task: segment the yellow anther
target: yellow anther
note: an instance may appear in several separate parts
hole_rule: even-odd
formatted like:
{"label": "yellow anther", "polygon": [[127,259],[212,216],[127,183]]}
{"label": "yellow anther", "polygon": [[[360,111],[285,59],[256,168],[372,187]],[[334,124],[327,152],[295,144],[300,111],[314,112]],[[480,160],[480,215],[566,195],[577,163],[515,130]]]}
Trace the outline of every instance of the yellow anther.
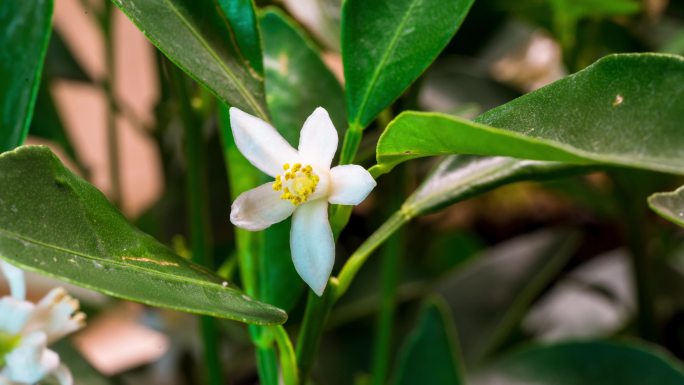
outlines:
{"label": "yellow anther", "polygon": [[296,206],[306,202],[315,191],[320,180],[319,176],[314,173],[312,165],[303,165],[300,163],[295,163],[290,167],[289,162],[283,165],[284,173],[276,176],[272,186],[275,191],[282,191],[280,198],[289,201]]}

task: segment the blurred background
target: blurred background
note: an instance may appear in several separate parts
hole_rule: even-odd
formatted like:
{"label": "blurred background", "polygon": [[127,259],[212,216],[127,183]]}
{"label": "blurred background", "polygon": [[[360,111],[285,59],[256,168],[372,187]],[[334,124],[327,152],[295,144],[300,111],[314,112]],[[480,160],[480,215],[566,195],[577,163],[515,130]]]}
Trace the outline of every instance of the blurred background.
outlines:
{"label": "blurred background", "polygon": [[[420,299],[436,291],[449,306],[467,365],[476,366],[523,342],[626,336],[650,339],[684,360],[684,233],[648,211],[644,203],[635,213],[626,213],[618,192],[628,188],[644,195],[683,184],[671,176],[624,171],[618,178],[601,173],[540,183],[517,183],[414,221],[404,230],[398,258],[397,322],[391,338],[397,350],[415,324]],[[70,167],[105,193],[134,223],[184,256],[188,254],[182,130],[176,101],[168,89],[167,62],[128,19],[115,8],[110,20],[101,20],[105,4],[100,0],[56,0],[54,27],[28,143],[48,144]],[[680,0],[477,0],[457,35],[426,73],[397,101],[392,110],[416,109],[451,113],[469,118],[579,70],[610,53],[648,51],[684,54],[684,2]],[[80,384],[196,384],[199,349],[194,316],[122,302],[83,289],[67,286],[89,314],[88,327],[57,347]],[[380,255],[369,261],[342,302],[333,310],[313,376],[326,384],[366,383],[371,371],[371,343],[376,335]],[[256,1],[259,6],[276,5],[298,21],[324,53],[324,60],[340,82],[344,82],[339,48],[340,0],[289,0],[285,1]],[[215,119],[208,119],[201,128],[207,141],[215,260],[224,262],[234,249],[233,232],[228,219],[230,198]],[[246,327],[226,320],[221,325],[222,360],[229,384],[252,384],[257,381],[254,356]],[[356,209],[339,245],[337,266],[390,214],[374,200],[383,193],[382,182],[377,192]],[[650,263],[645,274],[653,282],[645,301],[638,302],[634,282],[635,272],[625,248],[633,239],[621,218],[629,214],[643,219],[639,237]],[[407,163],[402,173],[403,197],[408,196],[435,163],[434,158]],[[367,130],[358,158],[365,167],[373,164],[375,142],[384,127],[378,123]],[[30,273],[30,295],[34,300],[59,283]],[[303,294],[290,312],[287,328],[296,332],[305,303]],[[234,267],[225,264],[223,273],[232,277]],[[111,35],[102,24],[112,22]],[[3,281],[0,295],[8,293]]]}

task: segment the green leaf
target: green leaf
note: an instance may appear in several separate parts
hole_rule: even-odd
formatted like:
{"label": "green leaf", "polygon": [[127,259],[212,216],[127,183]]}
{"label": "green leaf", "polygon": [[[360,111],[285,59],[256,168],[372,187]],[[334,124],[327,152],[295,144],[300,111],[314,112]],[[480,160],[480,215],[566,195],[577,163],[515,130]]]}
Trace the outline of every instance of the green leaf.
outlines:
{"label": "green leaf", "polygon": [[584,70],[483,114],[473,122],[441,114],[410,112],[403,113],[390,124],[379,141],[377,151],[378,166],[373,170],[375,174],[386,172],[397,164],[407,160],[426,156],[461,153],[484,155],[497,155],[539,160],[558,161],[579,164],[598,164],[615,165],[680,174],[684,173],[684,133],[681,129],[681,123],[684,119],[684,88],[678,86],[684,83],[684,59],[678,56],[657,54],[627,54],[607,56]]}
{"label": "green leaf", "polygon": [[300,130],[305,120],[317,107],[322,106],[327,110],[337,129],[340,136],[344,133],[346,122],[343,91],[339,83],[321,59],[320,54],[312,42],[295,22],[275,8],[270,8],[260,16],[260,25],[263,36],[266,78],[265,83],[268,106],[275,125],[288,142],[297,148]]}
{"label": "green leaf", "polygon": [[486,251],[465,267],[455,271],[439,284],[437,290],[445,299],[451,309],[460,337],[465,361],[471,364],[478,362],[496,349],[521,320],[534,300],[555,277],[563,267],[574,251],[577,243],[577,235],[566,231],[552,230],[544,230],[512,239]]}
{"label": "green leaf", "polygon": [[233,31],[238,45],[252,68],[259,74],[263,76],[264,71],[260,36],[257,21],[256,12],[253,0],[218,0],[218,5],[228,20]]}
{"label": "green leaf", "polygon": [[541,180],[561,177],[587,171],[587,167],[559,163],[516,159],[504,157],[483,157],[464,155],[453,155],[446,158],[439,163],[431,173],[405,202],[402,207],[402,211],[411,217],[428,213],[510,183],[526,180]]}
{"label": "green leaf", "polygon": [[343,3],[342,14],[342,49],[346,86],[346,99],[350,125],[365,127],[384,109],[392,103],[432,62],[455,34],[469,10],[474,0],[377,0],[373,1],[357,0],[348,0]]}
{"label": "green leaf", "polygon": [[462,377],[463,368],[460,364],[456,333],[452,321],[444,304],[438,297],[426,300],[421,311],[419,322],[404,344],[400,353],[391,384],[400,385],[411,385],[415,384],[434,385],[450,384],[455,385],[464,384]]}
{"label": "green leaf", "polygon": [[249,57],[243,54],[236,42],[234,33],[211,0],[112,0],[165,55],[194,79],[205,86],[223,102],[265,119],[267,116],[263,94],[263,84],[260,75],[250,67],[247,61]]}
{"label": "green leaf", "polygon": [[672,192],[667,192],[655,193],[648,198],[649,207],[662,217],[680,226],[684,226],[684,185]]}
{"label": "green leaf", "polygon": [[28,270],[41,273],[117,297],[156,306],[258,324],[283,323],[287,317],[284,311],[251,299],[232,286],[227,286],[213,273],[178,256],[148,235],[134,228],[107,200],[98,190],[66,169],[46,147],[24,147],[0,155],[0,257]]}
{"label": "green leaf", "polygon": [[516,385],[530,384],[541,385],[676,385],[684,383],[684,371],[680,362],[654,347],[634,342],[569,342],[543,346],[536,346],[515,352],[496,363],[484,373],[479,375],[479,380],[472,382],[479,385],[501,384],[501,379],[505,377],[505,384]]}
{"label": "green leaf", "polygon": [[14,1],[4,2],[0,8],[0,67],[0,124],[0,152],[6,151],[21,145],[27,136],[40,80],[41,73],[50,35],[53,4],[52,0],[33,0],[31,1]]}

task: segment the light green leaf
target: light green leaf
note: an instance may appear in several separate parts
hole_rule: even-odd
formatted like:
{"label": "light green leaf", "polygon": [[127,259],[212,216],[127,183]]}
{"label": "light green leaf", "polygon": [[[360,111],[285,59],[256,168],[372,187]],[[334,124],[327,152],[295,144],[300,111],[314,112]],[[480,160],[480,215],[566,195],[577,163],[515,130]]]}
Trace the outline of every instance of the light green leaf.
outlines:
{"label": "light green leaf", "polygon": [[438,285],[437,290],[445,299],[450,307],[460,336],[465,361],[470,364],[477,363],[495,350],[520,321],[536,297],[558,274],[574,251],[577,243],[577,235],[566,231],[552,230],[544,230],[512,239],[486,251],[465,267],[456,270],[448,276]]}
{"label": "light green leaf", "polygon": [[223,102],[265,119],[267,115],[263,93],[263,83],[260,75],[249,66],[246,55],[241,52],[227,19],[222,17],[213,1],[209,0],[112,0],[165,55],[194,79],[205,86]]}
{"label": "light green leaf", "polygon": [[257,21],[256,12],[253,0],[218,0],[218,4],[223,13],[227,18],[234,33],[237,44],[252,68],[259,74],[263,76],[264,71],[261,44],[261,40]]}
{"label": "light green leaf", "polygon": [[513,353],[505,357],[482,373],[473,384],[478,385],[488,385],[501,384],[501,379],[505,379],[506,385],[521,385],[525,384],[546,385],[676,385],[684,383],[684,371],[680,362],[652,346],[634,342],[568,342],[544,346],[534,346]]}
{"label": "light green leaf", "polygon": [[342,49],[346,86],[346,99],[350,125],[364,128],[384,109],[394,101],[432,62],[455,34],[469,10],[474,0],[348,0],[343,3],[342,14]]}
{"label": "light green leaf", "polygon": [[0,152],[6,151],[21,145],[27,136],[40,80],[41,73],[50,35],[53,0],[33,0],[31,1],[5,1],[0,8],[0,80],[0,128]]}
{"label": "light green leaf", "polygon": [[437,297],[426,300],[423,306],[418,323],[404,344],[400,353],[391,384],[398,385],[411,385],[415,384],[430,385],[439,385],[446,384],[455,385],[464,384],[462,377],[463,371],[459,356],[456,332],[453,327],[453,323],[443,302]]}
{"label": "light green leaf", "polygon": [[684,117],[684,89],[678,85],[684,83],[684,59],[678,56],[657,54],[627,54],[607,56],[584,70],[483,114],[473,122],[441,114],[410,112],[403,113],[390,124],[378,143],[377,155],[378,165],[374,169],[375,174],[386,172],[398,163],[419,157],[457,153],[468,154],[509,156],[529,159],[566,162],[578,164],[598,164],[615,165],[680,174],[684,173],[684,131],[680,129]]}
{"label": "light green leaf", "polygon": [[655,193],[648,198],[648,203],[651,209],[655,211],[660,216],[672,222],[681,226],[684,226],[684,185],[672,192],[667,192]]}
{"label": "light green leaf", "polygon": [[0,257],[28,270],[41,273],[117,297],[156,306],[258,324],[283,323],[287,317],[285,311],[253,300],[209,271],[178,256],[148,235],[134,228],[107,200],[97,189],[67,170],[46,147],[23,147],[0,155]]}
{"label": "light green leaf", "polygon": [[318,51],[312,42],[295,22],[275,8],[270,8],[260,16],[260,24],[263,36],[266,78],[265,84],[268,106],[274,124],[282,135],[296,148],[298,144],[300,130],[305,120],[317,107],[322,106],[327,110],[341,137],[346,127],[346,116],[343,91],[339,83],[323,62]]}

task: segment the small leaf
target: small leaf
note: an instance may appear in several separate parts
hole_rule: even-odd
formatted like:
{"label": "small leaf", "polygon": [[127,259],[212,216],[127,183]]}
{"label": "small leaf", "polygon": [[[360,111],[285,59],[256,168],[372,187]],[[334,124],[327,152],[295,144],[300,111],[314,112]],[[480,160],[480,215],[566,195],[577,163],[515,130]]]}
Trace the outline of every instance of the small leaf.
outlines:
{"label": "small leaf", "polygon": [[384,109],[392,103],[432,62],[452,38],[462,23],[474,0],[348,0],[343,3],[342,14],[342,50],[346,83],[346,99],[350,125],[365,127]]}
{"label": "small leaf", "polygon": [[240,50],[227,19],[221,17],[213,1],[207,0],[112,0],[165,55],[194,79],[205,86],[223,102],[266,120],[267,116],[263,92],[262,78],[248,64],[248,58]]}
{"label": "small leaf", "polygon": [[0,89],[0,152],[6,151],[21,145],[27,136],[40,80],[41,73],[50,35],[53,0],[34,0],[30,1],[5,1],[0,8],[0,79],[2,79]]}
{"label": "small leaf", "polygon": [[396,385],[411,385],[415,384],[432,385],[450,384],[455,385],[464,384],[462,377],[463,372],[458,350],[456,333],[452,321],[444,304],[438,297],[426,300],[421,311],[418,323],[404,344],[400,353],[392,383]]}
{"label": "small leaf", "polygon": [[536,297],[560,271],[574,251],[577,241],[577,235],[566,231],[552,230],[545,230],[515,238],[487,250],[464,268],[458,269],[439,284],[437,290],[445,299],[451,309],[461,341],[465,361],[470,364],[476,363],[494,351],[522,319],[531,304]]}
{"label": "small leaf", "polygon": [[628,54],[607,56],[584,70],[483,114],[473,122],[441,114],[410,112],[403,113],[390,124],[378,142],[376,174],[387,171],[400,162],[419,157],[457,153],[508,156],[529,159],[566,162],[578,164],[596,164],[615,165],[680,174],[684,173],[684,133],[681,129],[681,123],[684,119],[684,88],[678,86],[684,82],[684,59],[678,56],[657,54]]}
{"label": "small leaf", "polygon": [[680,362],[651,346],[634,342],[568,342],[544,346],[533,346],[513,353],[505,357],[487,369],[472,382],[475,385],[499,385],[504,378],[507,385],[522,385],[526,384],[545,385],[678,385],[684,383],[684,371]]}
{"label": "small leaf", "polygon": [[660,216],[680,226],[684,226],[684,185],[672,192],[667,192],[655,193],[648,198],[648,203],[651,209],[655,211]]}
{"label": "small leaf", "polygon": [[0,155],[0,257],[28,270],[41,273],[117,297],[156,306],[258,324],[283,323],[286,319],[286,313],[280,309],[253,300],[231,286],[226,286],[221,279],[209,271],[176,255],[169,249],[135,228],[117,211],[98,190],[66,169],[46,147],[28,146]]}

